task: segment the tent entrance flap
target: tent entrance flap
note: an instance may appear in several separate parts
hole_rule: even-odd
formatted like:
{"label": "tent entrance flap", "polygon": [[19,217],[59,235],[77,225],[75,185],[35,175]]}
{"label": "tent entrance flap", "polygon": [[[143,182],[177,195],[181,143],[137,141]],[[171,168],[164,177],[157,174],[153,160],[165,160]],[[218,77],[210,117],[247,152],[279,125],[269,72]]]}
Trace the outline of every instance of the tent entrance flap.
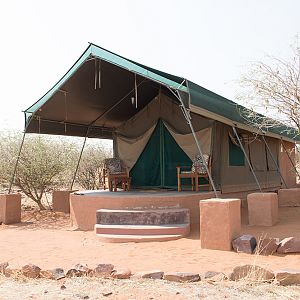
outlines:
{"label": "tent entrance flap", "polygon": [[132,185],[135,187],[146,187],[169,188],[173,188],[177,187],[177,177],[176,168],[178,165],[187,166],[191,166],[192,162],[188,156],[179,146],[166,127],[160,118],[149,140],[140,156],[130,172],[130,176],[132,177]]}

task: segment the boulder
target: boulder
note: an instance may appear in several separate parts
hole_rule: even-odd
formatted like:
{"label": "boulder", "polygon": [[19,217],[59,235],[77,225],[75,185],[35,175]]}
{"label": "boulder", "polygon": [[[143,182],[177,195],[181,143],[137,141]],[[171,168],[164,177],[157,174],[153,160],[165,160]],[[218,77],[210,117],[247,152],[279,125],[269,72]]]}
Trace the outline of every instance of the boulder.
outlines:
{"label": "boulder", "polygon": [[41,269],[37,266],[33,264],[28,264],[23,266],[21,271],[24,276],[30,278],[39,278]]}
{"label": "boulder", "polygon": [[5,271],[9,264],[8,262],[3,262],[5,263],[1,263],[0,266],[0,274],[5,274]]}
{"label": "boulder", "polygon": [[197,273],[191,273],[173,272],[168,272],[170,273],[165,273],[163,277],[164,280],[179,282],[193,282],[200,281],[200,275]]}
{"label": "boulder", "polygon": [[54,268],[56,269],[41,271],[40,273],[40,277],[49,279],[58,280],[64,278],[65,278],[65,274],[63,269],[61,268]]}
{"label": "boulder", "polygon": [[114,278],[119,279],[128,279],[130,278],[132,274],[130,269],[122,269],[118,270],[113,270],[112,274],[110,275]]}
{"label": "boulder", "polygon": [[274,254],[277,250],[279,246],[279,239],[277,238],[263,238],[258,241],[256,249],[256,253],[262,255],[270,255]]}
{"label": "boulder", "polygon": [[254,251],[257,243],[255,237],[251,235],[242,235],[232,241],[232,245],[234,250],[239,253],[245,253],[252,254]]}
{"label": "boulder", "polygon": [[135,274],[134,274],[132,278],[141,279],[162,279],[165,273],[159,270],[153,270],[151,271],[142,271]]}
{"label": "boulder", "polygon": [[279,244],[279,246],[277,250],[277,253],[283,254],[288,253],[296,253],[300,252],[300,238],[290,237],[283,239]]}
{"label": "boulder", "polygon": [[276,282],[277,283],[280,285],[289,285],[300,284],[300,270],[286,269],[282,269],[284,270],[279,270],[275,272],[275,276]]}
{"label": "boulder", "polygon": [[114,265],[110,264],[98,264],[94,270],[92,272],[95,277],[105,277],[110,276],[112,272],[114,269]]}
{"label": "boulder", "polygon": [[241,265],[243,266],[238,266],[234,268],[232,273],[229,275],[230,280],[237,281],[242,279],[246,279],[250,281],[260,282],[261,281],[270,281],[274,280],[275,276],[273,272],[270,270],[254,265]]}

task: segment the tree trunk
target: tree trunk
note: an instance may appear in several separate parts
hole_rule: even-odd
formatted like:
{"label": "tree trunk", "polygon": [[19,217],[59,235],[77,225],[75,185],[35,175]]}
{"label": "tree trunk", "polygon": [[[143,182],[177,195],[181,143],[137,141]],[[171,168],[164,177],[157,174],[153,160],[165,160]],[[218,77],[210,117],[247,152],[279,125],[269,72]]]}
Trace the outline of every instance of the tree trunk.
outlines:
{"label": "tree trunk", "polygon": [[38,205],[40,210],[46,210],[46,209],[41,202],[41,200],[35,200],[35,201]]}

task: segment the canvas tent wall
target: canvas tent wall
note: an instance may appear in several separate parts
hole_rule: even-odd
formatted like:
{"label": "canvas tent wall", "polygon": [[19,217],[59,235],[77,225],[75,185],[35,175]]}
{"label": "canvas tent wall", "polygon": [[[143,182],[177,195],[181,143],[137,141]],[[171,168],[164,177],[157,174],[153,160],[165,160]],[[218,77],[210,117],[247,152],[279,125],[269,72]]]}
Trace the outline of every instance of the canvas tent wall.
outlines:
{"label": "canvas tent wall", "polygon": [[[219,140],[214,144],[213,157],[215,158],[213,167],[213,175],[219,185],[218,186],[222,193],[228,193],[246,191],[253,191],[258,189],[252,173],[242,151],[236,141],[232,141],[232,137],[234,137],[231,127],[217,121],[215,132],[217,136],[213,141]],[[237,132],[243,135],[243,145],[250,160],[252,166],[260,184],[262,189],[277,189],[281,187],[281,179],[278,171],[271,158],[270,154],[267,150],[265,145],[261,138],[248,131],[240,130]],[[269,137],[265,137],[274,157],[275,157],[278,163],[279,148],[280,140]]]}
{"label": "canvas tent wall", "polygon": [[[179,165],[184,166],[191,166],[193,160],[198,153],[198,150],[186,121],[183,116],[178,104],[173,100],[160,92],[147,106],[131,119],[126,122],[116,130],[116,153],[131,171],[133,186],[154,187],[175,187],[177,184],[176,167]],[[211,146],[212,128],[214,121],[197,115],[192,115],[193,122],[197,137],[201,144],[203,153],[210,156],[211,152]]]}

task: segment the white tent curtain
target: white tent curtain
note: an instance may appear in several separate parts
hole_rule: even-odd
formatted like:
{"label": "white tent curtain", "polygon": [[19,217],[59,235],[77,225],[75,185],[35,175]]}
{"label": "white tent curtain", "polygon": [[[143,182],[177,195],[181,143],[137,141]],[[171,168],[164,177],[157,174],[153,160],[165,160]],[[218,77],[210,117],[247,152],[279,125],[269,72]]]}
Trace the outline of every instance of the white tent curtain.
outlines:
{"label": "white tent curtain", "polygon": [[149,140],[155,128],[156,124],[154,124],[151,128],[144,133],[144,134],[137,138],[129,138],[124,136],[118,135],[117,138],[117,147],[118,151],[117,152],[119,157],[123,162],[128,169],[131,170],[131,169],[135,164],[137,160],[141,154]]}
{"label": "white tent curtain", "polygon": [[[123,136],[119,134],[117,136],[117,142],[118,156],[123,162],[130,171],[133,167],[141,154],[149,140],[155,128],[157,123],[149,129],[143,134],[137,138],[131,138]],[[164,124],[170,133],[177,143],[181,148],[188,156],[192,161],[198,153],[199,154],[193,135],[191,133],[185,134],[180,134],[175,131],[171,126],[164,121]],[[211,142],[212,128],[211,127],[195,132],[197,138],[200,143],[202,150],[203,154],[210,155],[211,151]]]}
{"label": "white tent curtain", "polygon": [[[194,138],[192,134],[193,133],[185,134],[181,134],[177,133],[174,129],[172,129],[165,121],[164,124],[170,133],[177,143],[181,148],[188,156],[192,161],[198,153],[199,155],[199,152]],[[197,138],[200,144],[203,154],[210,155],[211,151],[211,142],[212,128],[210,127],[199,131],[195,132]]]}

